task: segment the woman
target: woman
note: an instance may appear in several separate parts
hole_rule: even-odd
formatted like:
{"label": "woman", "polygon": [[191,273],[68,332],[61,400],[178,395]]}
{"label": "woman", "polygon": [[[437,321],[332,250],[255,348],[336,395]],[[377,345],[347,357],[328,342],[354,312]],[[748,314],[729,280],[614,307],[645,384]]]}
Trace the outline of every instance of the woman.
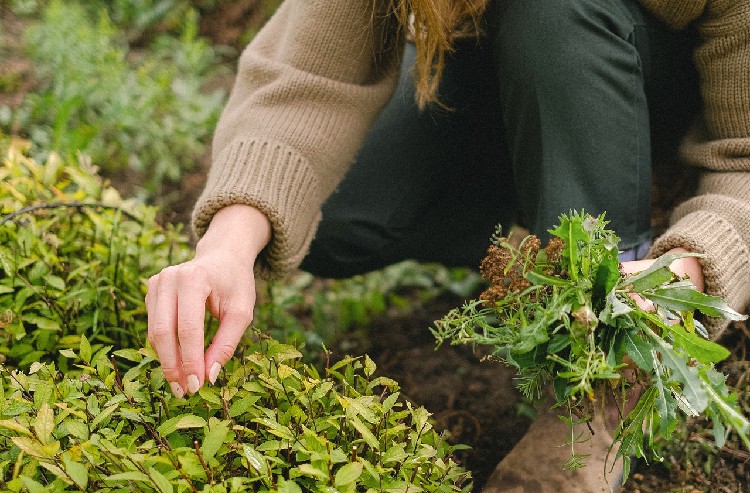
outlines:
{"label": "woman", "polygon": [[[254,276],[280,276],[300,266],[319,275],[344,276],[377,268],[405,258],[477,266],[495,224],[518,224],[541,236],[568,209],[604,212],[623,241],[626,270],[640,270],[650,260],[640,260],[651,243],[649,200],[652,150],[668,128],[697,119],[679,149],[682,160],[703,170],[696,195],[675,210],[670,228],[652,244],[650,257],[675,249],[706,253],[705,259],[685,258],[672,268],[710,293],[723,296],[734,309],[744,310],[750,298],[750,88],[750,0],[389,0],[287,0],[242,54],[235,86],[215,133],[212,167],[206,188],[195,208],[193,225],[200,238],[193,261],[167,268],[148,282],[149,336],[175,394],[195,393],[207,379],[213,383],[253,317]],[[523,468],[517,464],[532,444],[522,442],[506,461],[520,477],[501,464],[488,489],[515,492],[537,480],[537,491],[599,491],[608,484],[596,466],[577,473],[558,473],[556,458],[544,456]],[[205,307],[221,321],[219,331],[204,354],[203,319]],[[699,112],[692,103],[696,81],[690,61],[693,45],[702,98]],[[718,338],[725,326],[712,324],[712,335]],[[552,425],[541,420],[529,436]],[[540,462],[556,466],[540,476]]]}

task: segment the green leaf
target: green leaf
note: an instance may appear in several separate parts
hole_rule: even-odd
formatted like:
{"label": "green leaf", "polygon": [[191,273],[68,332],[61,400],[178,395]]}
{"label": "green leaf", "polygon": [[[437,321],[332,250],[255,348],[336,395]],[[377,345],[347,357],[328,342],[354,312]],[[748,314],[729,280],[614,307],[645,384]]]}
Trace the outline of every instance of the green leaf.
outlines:
{"label": "green leaf", "polygon": [[687,365],[685,359],[678,355],[668,343],[664,342],[659,349],[664,365],[668,367],[672,370],[672,378],[676,381],[682,384],[682,394],[693,409],[701,414],[706,408],[708,404],[708,397],[697,368],[692,366]]}
{"label": "green leaf", "polygon": [[206,422],[204,418],[191,414],[184,414],[172,418],[166,421],[159,426],[157,430],[162,436],[167,436],[179,429],[201,428],[205,426]]}
{"label": "green leaf", "polygon": [[526,273],[525,277],[534,285],[543,285],[565,287],[569,286],[573,283],[570,280],[564,279],[558,277],[546,275],[546,274],[538,272],[532,270]]}
{"label": "green leaf", "polygon": [[79,350],[79,355],[82,360],[87,364],[91,362],[92,350],[89,342],[85,335],[81,335]]}
{"label": "green leaf", "polygon": [[139,481],[149,483],[151,483],[151,479],[145,474],[141,472],[137,471],[128,471],[126,472],[118,473],[110,475],[103,479],[107,482],[124,481]]}
{"label": "green leaf", "polygon": [[148,469],[148,474],[152,479],[154,484],[158,489],[160,493],[174,493],[174,489],[172,485],[168,479],[158,471],[152,467]]}
{"label": "green leaf", "polygon": [[328,476],[326,471],[319,469],[308,463],[303,463],[298,466],[297,469],[301,474],[312,477],[321,481],[328,481]]}
{"label": "green leaf", "polygon": [[224,443],[228,433],[229,433],[230,429],[227,421],[219,421],[211,424],[211,429],[206,433],[201,447],[201,451],[204,457],[207,461],[214,457],[217,452]]}
{"label": "green leaf", "polygon": [[650,387],[646,389],[633,410],[628,414],[623,423],[616,433],[615,437],[615,441],[620,441],[620,446],[615,457],[622,457],[625,462],[625,467],[623,481],[626,479],[629,473],[629,463],[631,457],[645,457],[643,424],[648,420],[649,416],[652,412],[657,391],[655,387]]}
{"label": "green leaf", "polygon": [[292,480],[285,480],[282,476],[278,481],[277,488],[278,486],[278,493],[303,493],[302,490],[298,484]]}
{"label": "green leaf", "polygon": [[635,274],[624,277],[620,284],[621,287],[632,286],[633,291],[640,293],[646,290],[660,286],[672,279],[675,275],[669,268],[672,262],[678,259],[688,257],[704,257],[705,255],[694,253],[686,252],[684,253],[673,253],[665,254],[659,257],[645,270]]}
{"label": "green leaf", "polygon": [[256,472],[268,484],[270,479],[269,476],[268,464],[264,456],[250,445],[248,444],[242,444],[243,450],[243,454],[247,460],[249,469]]}
{"label": "green leaf", "polygon": [[28,491],[30,493],[45,493],[46,489],[45,487],[33,479],[23,475],[20,476],[22,482],[24,486]]}
{"label": "green leaf", "polygon": [[355,416],[349,416],[348,420],[351,424],[360,434],[367,444],[375,450],[379,450],[380,446],[379,441],[368,427],[363,424],[359,417]]}
{"label": "green leaf", "polygon": [[84,492],[88,483],[88,469],[82,464],[71,460],[67,455],[63,455],[63,463],[67,474]]}
{"label": "green leaf", "polygon": [[652,346],[636,335],[628,331],[624,336],[626,351],[628,355],[638,367],[645,371],[652,372],[654,368],[654,361],[652,351]]}
{"label": "green leaf", "polygon": [[721,317],[730,320],[745,320],[748,316],[740,314],[729,307],[727,303],[720,297],[708,295],[696,290],[692,284],[687,285],[681,282],[679,285],[673,285],[668,287],[641,292],[642,296],[650,300],[655,304],[671,310],[680,312],[697,309],[706,315],[714,317]]}
{"label": "green leaf", "polygon": [[574,281],[578,281],[578,266],[580,262],[578,241],[584,242],[588,240],[589,236],[585,230],[582,221],[580,217],[574,216],[572,220],[565,215],[560,216],[560,225],[556,228],[548,231],[565,241],[565,255],[569,261],[568,269],[570,277]]}
{"label": "green leaf", "polygon": [[718,344],[703,338],[686,330],[680,325],[677,324],[668,326],[674,338],[673,343],[675,347],[684,349],[688,356],[694,358],[702,363],[717,363],[727,358],[731,353],[728,349]]}
{"label": "green leaf", "polygon": [[343,466],[338,470],[335,476],[334,485],[338,488],[343,487],[352,483],[358,479],[361,475],[363,470],[363,465],[357,461],[353,463],[350,463]]}

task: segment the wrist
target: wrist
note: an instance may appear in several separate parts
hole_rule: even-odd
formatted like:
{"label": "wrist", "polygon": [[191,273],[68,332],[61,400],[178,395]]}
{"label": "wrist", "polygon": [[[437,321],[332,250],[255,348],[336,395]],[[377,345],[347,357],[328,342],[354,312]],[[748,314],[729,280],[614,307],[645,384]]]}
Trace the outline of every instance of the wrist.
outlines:
{"label": "wrist", "polygon": [[233,204],[219,210],[213,217],[206,232],[196,245],[196,257],[221,249],[228,249],[240,259],[248,259],[253,261],[269,242],[272,228],[269,220],[262,212],[252,206],[240,204]]}

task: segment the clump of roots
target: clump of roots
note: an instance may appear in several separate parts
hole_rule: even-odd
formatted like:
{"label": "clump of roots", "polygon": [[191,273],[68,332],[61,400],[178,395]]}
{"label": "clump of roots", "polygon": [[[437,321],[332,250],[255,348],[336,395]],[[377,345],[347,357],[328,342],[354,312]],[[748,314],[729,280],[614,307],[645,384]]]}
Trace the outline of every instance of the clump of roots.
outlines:
{"label": "clump of roots", "polygon": [[[492,305],[513,293],[522,292],[533,285],[526,277],[526,274],[536,267],[541,246],[541,242],[537,236],[530,235],[525,237],[516,249],[505,237],[499,237],[489,246],[486,256],[480,264],[480,274],[491,284],[479,297],[488,305]],[[557,237],[550,240],[544,250],[546,262],[550,266],[545,272],[550,275],[560,274],[564,241]]]}

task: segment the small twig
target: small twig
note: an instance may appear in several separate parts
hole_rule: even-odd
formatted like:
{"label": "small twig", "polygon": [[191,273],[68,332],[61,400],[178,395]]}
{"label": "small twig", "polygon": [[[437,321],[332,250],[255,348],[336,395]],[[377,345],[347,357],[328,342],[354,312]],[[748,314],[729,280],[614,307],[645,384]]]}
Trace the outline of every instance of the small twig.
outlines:
{"label": "small twig", "polygon": [[197,455],[206,475],[208,481],[212,486],[214,483],[213,478],[211,472],[206,463],[200,449],[198,440],[194,440],[194,448]]}
{"label": "small twig", "polygon": [[25,207],[6,215],[0,219],[0,226],[4,225],[5,223],[13,220],[17,217],[21,215],[41,210],[60,208],[73,208],[80,209],[90,207],[119,211],[121,212],[132,220],[140,222],[142,219],[118,206],[108,205],[100,203],[89,203],[77,201],[73,201],[71,202],[58,202],[38,204]]}

